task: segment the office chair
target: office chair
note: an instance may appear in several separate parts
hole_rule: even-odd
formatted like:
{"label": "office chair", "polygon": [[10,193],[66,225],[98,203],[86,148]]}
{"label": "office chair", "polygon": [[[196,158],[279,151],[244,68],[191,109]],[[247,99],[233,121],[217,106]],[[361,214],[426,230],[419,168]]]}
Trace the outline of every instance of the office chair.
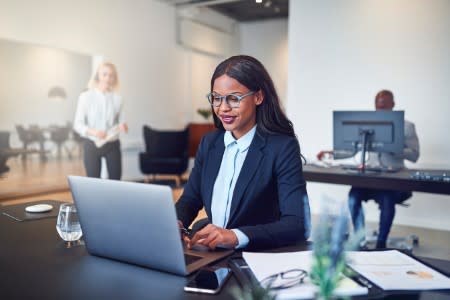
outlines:
{"label": "office chair", "polygon": [[0,131],[0,149],[9,148],[10,148],[9,137],[10,137],[10,133],[7,131]]}
{"label": "office chair", "polygon": [[[70,123],[69,123],[65,126],[51,126],[50,135],[50,140],[54,142],[56,144],[57,148],[57,155],[58,159],[61,159],[62,155],[62,149],[65,142],[69,139],[69,135],[72,129],[72,127]],[[67,148],[66,147],[66,151],[71,157],[71,155]]]}
{"label": "office chair", "polygon": [[[72,138],[72,139],[78,149],[78,156],[81,157],[83,156],[83,145],[84,139],[79,133],[72,129],[71,128]],[[71,149],[71,155],[70,153],[69,157],[72,158],[72,155],[73,149]]]}
{"label": "office chair", "polygon": [[145,124],[143,127],[143,132],[146,149],[146,151],[139,153],[139,162],[141,172],[146,175],[146,182],[149,182],[149,175],[157,175],[161,174],[166,175],[176,175],[176,183],[179,187],[181,179],[181,175],[187,170],[189,159],[189,128],[187,127],[181,131],[163,131],[155,130]]}
{"label": "office chair", "polygon": [[[36,125],[32,126],[31,125],[29,130],[25,129],[24,126],[20,125],[16,125],[16,128],[19,138],[23,145],[23,149],[27,151],[29,145],[33,143],[39,143],[40,147],[39,148],[39,152],[41,160],[45,161],[46,159],[44,145],[45,141],[45,137],[42,130]],[[22,160],[26,159],[26,153],[22,153]]]}
{"label": "office chair", "polygon": [[8,171],[9,171],[9,167],[6,164],[6,162],[9,157],[9,155],[8,155],[1,150],[6,150],[10,149],[10,145],[9,141],[10,133],[7,131],[0,131],[0,174],[4,173]]}
{"label": "office chair", "polygon": [[[419,245],[419,236],[413,234],[405,236],[393,237],[388,238],[386,243],[388,248],[404,250],[412,254],[414,247]],[[374,230],[371,234],[366,236],[363,246],[368,249],[370,248],[374,248],[377,241],[378,235],[378,231]]]}
{"label": "office chair", "polygon": [[[386,244],[387,248],[391,248],[404,250],[408,252],[412,253],[414,246],[419,245],[419,236],[414,234],[410,234],[405,236],[393,236],[392,237],[390,233],[387,239]],[[375,248],[378,238],[378,230],[373,230],[372,232],[366,235],[364,240],[361,246],[364,248]],[[402,202],[395,204],[405,207],[409,207],[410,204]]]}

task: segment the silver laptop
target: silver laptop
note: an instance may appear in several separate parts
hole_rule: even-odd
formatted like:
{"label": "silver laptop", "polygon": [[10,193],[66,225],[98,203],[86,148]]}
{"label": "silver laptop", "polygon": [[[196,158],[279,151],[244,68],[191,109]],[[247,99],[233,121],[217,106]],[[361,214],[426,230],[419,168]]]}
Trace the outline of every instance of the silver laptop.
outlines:
{"label": "silver laptop", "polygon": [[180,275],[188,275],[202,267],[231,254],[233,250],[219,251],[199,251],[184,249],[180,236],[171,189],[167,186],[119,181],[75,176],[69,176],[68,179],[75,205],[76,205],[87,251],[91,254],[168,272]]}

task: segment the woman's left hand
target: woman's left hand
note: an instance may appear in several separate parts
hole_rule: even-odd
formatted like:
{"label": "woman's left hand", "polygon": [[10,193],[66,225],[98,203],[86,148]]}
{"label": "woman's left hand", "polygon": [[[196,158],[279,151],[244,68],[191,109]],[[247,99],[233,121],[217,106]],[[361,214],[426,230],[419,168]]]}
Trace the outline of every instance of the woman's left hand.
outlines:
{"label": "woman's left hand", "polygon": [[211,249],[215,249],[218,245],[233,248],[238,245],[238,240],[236,234],[231,230],[225,229],[212,224],[209,224],[203,228],[196,233],[188,243],[188,248],[190,248],[197,244],[205,246]]}

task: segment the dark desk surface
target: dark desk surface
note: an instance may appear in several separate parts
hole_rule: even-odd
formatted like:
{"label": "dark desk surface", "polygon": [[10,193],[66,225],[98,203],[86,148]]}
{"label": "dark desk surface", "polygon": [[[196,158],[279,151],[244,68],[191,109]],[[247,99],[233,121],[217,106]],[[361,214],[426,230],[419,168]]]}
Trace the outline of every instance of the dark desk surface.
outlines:
{"label": "dark desk surface", "polygon": [[[232,299],[230,292],[232,288],[238,284],[233,275],[219,295],[205,295],[186,293],[183,289],[186,278],[135,266],[89,255],[83,245],[68,249],[65,248],[55,229],[56,219],[52,218],[20,222],[16,221],[0,214],[0,299],[7,299],[150,299]],[[450,292],[439,292],[435,291],[407,294],[408,299],[450,299]],[[450,273],[450,261],[429,260],[446,271]],[[382,296],[392,296],[399,299],[404,299],[405,295],[381,294],[377,292],[371,298],[378,298]]]}
{"label": "dark desk surface", "polygon": [[335,167],[323,168],[310,165],[303,166],[303,174],[306,181],[350,185],[358,187],[386,189],[405,191],[414,191],[450,195],[450,182],[426,180],[420,180],[412,178],[410,175],[417,171],[424,172],[445,172],[450,175],[450,170],[426,170],[406,169],[398,172],[390,173],[372,173],[362,174],[352,171],[345,170],[340,167]]}

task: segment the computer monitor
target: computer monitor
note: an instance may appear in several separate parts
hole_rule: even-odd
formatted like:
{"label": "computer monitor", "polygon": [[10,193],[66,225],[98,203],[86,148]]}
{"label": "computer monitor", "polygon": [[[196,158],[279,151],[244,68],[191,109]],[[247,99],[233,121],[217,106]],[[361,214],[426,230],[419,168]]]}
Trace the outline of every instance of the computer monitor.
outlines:
{"label": "computer monitor", "polygon": [[404,111],[333,111],[333,147],[335,151],[350,151],[355,154],[359,151],[362,151],[360,171],[364,172],[365,168],[365,155],[366,151],[381,152],[388,152],[396,154],[402,154],[404,147]]}

